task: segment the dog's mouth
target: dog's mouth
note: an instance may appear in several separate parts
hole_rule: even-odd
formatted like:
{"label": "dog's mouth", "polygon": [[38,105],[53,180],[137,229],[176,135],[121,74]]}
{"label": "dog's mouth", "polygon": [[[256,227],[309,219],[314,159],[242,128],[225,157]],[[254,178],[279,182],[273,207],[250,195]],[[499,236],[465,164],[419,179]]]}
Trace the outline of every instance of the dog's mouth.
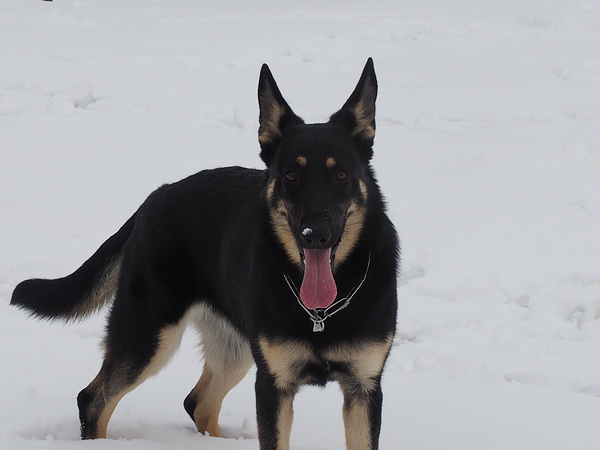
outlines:
{"label": "dog's mouth", "polygon": [[333,264],[338,243],[332,247],[320,249],[314,249],[300,248],[300,253],[304,266],[304,272],[303,279],[300,290],[300,298],[303,304],[309,309],[323,309],[328,307],[335,301],[337,294],[337,287],[333,275]]}

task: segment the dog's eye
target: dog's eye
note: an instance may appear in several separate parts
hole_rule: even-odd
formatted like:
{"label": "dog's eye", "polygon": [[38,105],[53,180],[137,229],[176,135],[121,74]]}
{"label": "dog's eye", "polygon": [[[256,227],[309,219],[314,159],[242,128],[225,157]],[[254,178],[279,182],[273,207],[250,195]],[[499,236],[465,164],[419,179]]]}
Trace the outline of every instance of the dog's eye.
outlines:
{"label": "dog's eye", "polygon": [[290,170],[286,172],[285,177],[289,182],[296,182],[297,180],[297,176],[295,172],[291,170]]}
{"label": "dog's eye", "polygon": [[341,170],[337,172],[336,177],[336,181],[342,181],[346,180],[347,176],[347,172],[342,170]]}

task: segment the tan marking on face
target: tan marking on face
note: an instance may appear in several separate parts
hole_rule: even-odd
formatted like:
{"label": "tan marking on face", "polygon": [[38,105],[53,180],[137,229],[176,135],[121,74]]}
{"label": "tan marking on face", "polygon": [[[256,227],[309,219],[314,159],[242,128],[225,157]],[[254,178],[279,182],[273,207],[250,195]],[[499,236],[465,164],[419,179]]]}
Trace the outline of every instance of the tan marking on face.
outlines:
{"label": "tan marking on face", "polygon": [[334,269],[337,269],[345,261],[352,251],[359,239],[363,228],[366,215],[366,208],[358,205],[357,203],[353,202],[348,209],[346,223],[342,234],[341,239],[335,254]]}
{"label": "tan marking on face", "polygon": [[360,179],[359,187],[362,197],[360,205],[356,200],[352,202],[346,213],[346,223],[335,255],[334,270],[336,270],[346,259],[351,253],[359,239],[365,222],[367,210],[366,206],[367,196],[367,188],[364,182]]}
{"label": "tan marking on face", "polygon": [[271,209],[270,213],[271,223],[277,238],[287,254],[291,262],[292,262],[302,269],[302,263],[299,251],[293,234],[289,224],[288,215],[288,210],[283,200],[278,202],[276,209]]}
{"label": "tan marking on face", "polygon": [[274,178],[269,184],[267,188],[266,197],[268,203],[271,203],[274,197],[274,193],[276,181]]}
{"label": "tan marking on face", "polygon": [[298,156],[296,160],[297,164],[302,168],[303,168],[306,166],[307,162],[307,158],[304,156]]}
{"label": "tan marking on face", "polygon": [[364,203],[366,203],[366,202],[368,198],[368,192],[366,184],[363,180],[359,180],[359,187],[362,197]]}
{"label": "tan marking on face", "polygon": [[331,169],[336,166],[337,162],[336,162],[335,158],[331,157],[328,157],[326,161],[326,167],[329,169]]}
{"label": "tan marking on face", "polygon": [[302,382],[298,377],[300,369],[309,362],[316,361],[313,351],[308,345],[300,341],[294,340],[285,341],[271,340],[262,336],[259,339],[259,345],[263,356],[271,374],[275,379],[275,384],[277,388],[284,392],[296,389]]}

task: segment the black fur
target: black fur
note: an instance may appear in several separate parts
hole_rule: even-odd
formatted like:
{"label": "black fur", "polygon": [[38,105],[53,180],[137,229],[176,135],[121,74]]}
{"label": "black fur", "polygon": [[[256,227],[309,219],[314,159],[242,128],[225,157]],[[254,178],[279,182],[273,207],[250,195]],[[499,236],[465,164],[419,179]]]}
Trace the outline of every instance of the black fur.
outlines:
{"label": "black fur", "polygon": [[[286,426],[282,411],[302,384],[324,385],[331,380],[339,381],[344,393],[344,407],[350,418],[346,427],[361,423],[361,414],[352,415],[353,408],[360,406],[369,429],[362,437],[371,449],[377,448],[381,419],[381,373],[396,326],[396,280],[399,263],[399,247],[395,229],[386,215],[383,200],[369,163],[372,155],[377,87],[373,62],[369,59],[356,89],[341,109],[325,124],[305,124],[285,102],[266,64],[261,71],[259,86],[261,156],[267,166],[266,171],[232,167],[203,171],[153,192],[131,219],[73,274],[58,280],[27,280],[16,286],[10,303],[43,318],[67,320],[84,317],[112,299],[105,340],[106,355],[100,374],[78,397],[83,438],[104,437],[102,411],[110,416],[112,402],[143,380],[154,357],[162,351],[161,333],[178,325],[195,304],[231,325],[233,338],[218,343],[214,349],[233,353],[247,345],[257,365],[256,400],[260,449],[286,448]],[[313,332],[312,324],[285,281],[284,273],[299,287],[302,281],[304,251],[331,247],[338,299],[354,290],[366,273],[366,279],[346,309],[327,320],[323,332]],[[199,388],[185,400],[185,407],[201,432],[210,429],[199,423],[205,392]],[[294,365],[278,371],[280,349],[288,349]],[[370,345],[380,350],[379,366],[370,374]],[[301,232],[308,226],[316,233],[310,238]],[[299,343],[302,350],[285,346],[289,343]],[[209,372],[205,379],[213,387]],[[243,355],[231,358],[241,362]]]}

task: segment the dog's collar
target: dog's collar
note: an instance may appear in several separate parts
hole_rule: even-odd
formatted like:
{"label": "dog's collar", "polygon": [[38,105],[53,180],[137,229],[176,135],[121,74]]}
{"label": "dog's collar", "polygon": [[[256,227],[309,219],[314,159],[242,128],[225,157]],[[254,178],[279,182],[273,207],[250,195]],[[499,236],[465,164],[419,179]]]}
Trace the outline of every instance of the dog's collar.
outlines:
{"label": "dog's collar", "polygon": [[305,311],[309,315],[309,319],[313,322],[313,332],[323,332],[325,325],[325,320],[347,307],[353,297],[358,291],[366,280],[370,266],[371,258],[371,253],[369,252],[367,264],[364,276],[358,285],[351,291],[349,295],[335,302],[327,308],[308,309],[303,303],[298,290],[289,276],[284,273],[283,274],[285,280],[300,305]]}

